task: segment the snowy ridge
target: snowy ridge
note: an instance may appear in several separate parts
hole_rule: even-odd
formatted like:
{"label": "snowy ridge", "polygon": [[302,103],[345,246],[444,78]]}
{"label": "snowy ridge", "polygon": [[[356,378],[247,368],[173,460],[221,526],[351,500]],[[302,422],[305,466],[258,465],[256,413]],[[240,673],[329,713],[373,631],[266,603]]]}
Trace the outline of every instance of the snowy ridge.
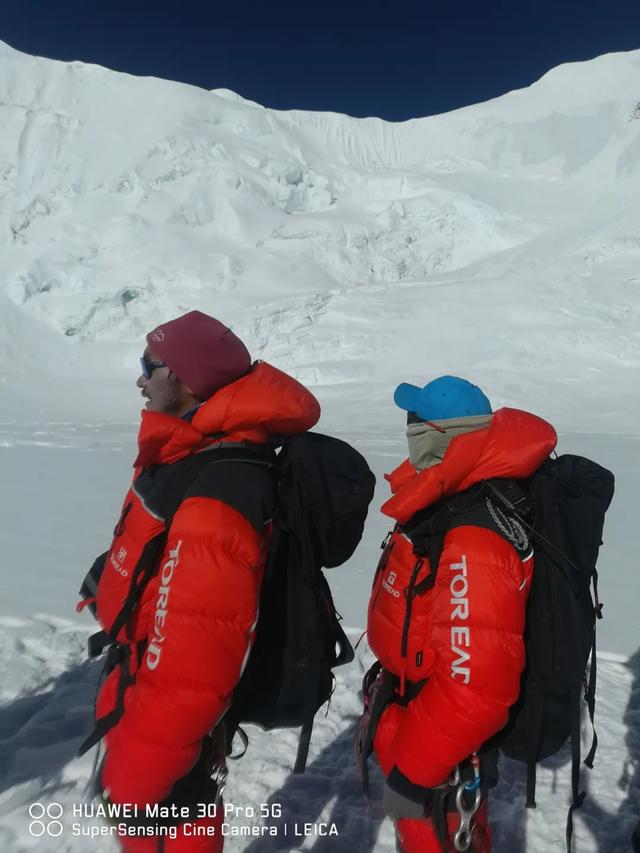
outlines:
{"label": "snowy ridge", "polygon": [[[637,261],[640,249],[637,167],[640,160],[640,125],[633,117],[640,85],[640,52],[615,55],[556,69],[530,88],[446,115],[397,124],[336,115],[269,111],[226,92],[213,93],[165,81],[135,78],[92,66],[37,60],[0,46],[0,267],[8,308],[0,372],[6,385],[0,409],[33,417],[44,410],[68,419],[78,380],[87,392],[83,405],[99,419],[134,416],[125,399],[141,337],[155,323],[196,305],[237,325],[255,355],[271,360],[313,384],[354,383],[374,376],[382,384],[396,382],[407,363],[428,364],[440,353],[446,370],[458,354],[462,371],[473,361],[479,381],[486,381],[506,400],[525,369],[533,375],[530,403],[545,413],[546,390],[563,363],[563,378],[580,411],[589,411],[593,394],[580,393],[586,382],[602,396],[606,430],[612,420],[636,420],[611,397],[616,374],[639,368]],[[93,389],[97,378],[111,389],[107,408]],[[24,395],[25,377],[41,376],[36,395]],[[465,330],[453,350],[449,343],[453,328]],[[52,400],[47,387],[60,389]]]}
{"label": "snowy ridge", "polygon": [[[412,284],[478,282],[470,305],[482,306],[485,279],[502,279],[516,300],[535,303],[529,284],[537,277],[536,292],[569,315],[588,287],[590,299],[616,303],[614,322],[603,308],[604,354],[626,350],[626,362],[637,367],[637,267],[640,124],[634,118],[640,96],[640,52],[612,55],[555,69],[530,88],[445,115],[395,124],[328,113],[280,112],[266,109],[224,91],[208,92],[180,84],[110,72],[98,67],[30,58],[2,45],[0,49],[0,238],[3,287],[29,325],[37,318],[68,339],[58,344],[74,376],[78,342],[136,342],[154,322],[196,305],[237,323],[271,326],[278,343],[257,343],[261,353],[305,374],[308,356],[284,345],[292,313],[291,294],[301,300],[298,324],[331,319],[334,301],[326,295],[344,291],[356,320],[369,299],[369,286]],[[473,324],[476,335],[511,323],[512,313],[496,303],[491,325]],[[368,346],[358,346],[361,359],[375,358],[385,325],[381,316]],[[328,382],[334,381],[333,359],[319,355],[315,366]],[[435,301],[430,307],[437,329],[446,329],[449,321]],[[421,324],[409,316],[402,336],[422,337]],[[5,372],[21,368],[19,354],[3,365]],[[282,300],[285,328],[273,322]],[[361,377],[358,367],[351,376],[344,363],[342,381]],[[431,343],[435,351],[444,345],[441,333]],[[518,353],[506,348],[505,359],[518,358]],[[536,352],[524,341],[527,358]]]}

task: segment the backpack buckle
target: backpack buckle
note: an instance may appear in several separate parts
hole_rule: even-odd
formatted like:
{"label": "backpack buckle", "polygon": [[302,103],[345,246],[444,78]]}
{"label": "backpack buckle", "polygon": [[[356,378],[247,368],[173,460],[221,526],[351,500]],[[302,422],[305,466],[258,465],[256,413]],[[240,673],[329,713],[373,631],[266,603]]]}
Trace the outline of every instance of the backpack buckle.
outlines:
{"label": "backpack buckle", "polygon": [[528,498],[523,489],[519,486],[515,480],[509,479],[495,481],[489,480],[485,481],[486,485],[494,496],[509,510],[518,515],[527,515],[530,510],[530,506]]}
{"label": "backpack buckle", "polygon": [[114,669],[114,668],[123,664],[128,656],[126,647],[123,645],[118,643],[114,643],[107,649],[106,664],[107,668]]}
{"label": "backpack buckle", "polygon": [[91,635],[87,641],[87,651],[88,657],[92,659],[101,655],[106,647],[112,642],[111,638],[105,631],[101,630]]}

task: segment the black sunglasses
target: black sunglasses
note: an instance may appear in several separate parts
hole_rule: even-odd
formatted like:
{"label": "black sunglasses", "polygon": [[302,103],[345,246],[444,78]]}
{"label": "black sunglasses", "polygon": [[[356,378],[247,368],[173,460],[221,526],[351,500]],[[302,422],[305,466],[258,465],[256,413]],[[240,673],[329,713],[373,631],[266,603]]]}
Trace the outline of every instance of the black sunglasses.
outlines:
{"label": "black sunglasses", "polygon": [[140,362],[142,373],[146,379],[150,378],[154,370],[161,367],[168,366],[163,362],[156,362],[148,360],[146,356],[143,355],[140,359]]}

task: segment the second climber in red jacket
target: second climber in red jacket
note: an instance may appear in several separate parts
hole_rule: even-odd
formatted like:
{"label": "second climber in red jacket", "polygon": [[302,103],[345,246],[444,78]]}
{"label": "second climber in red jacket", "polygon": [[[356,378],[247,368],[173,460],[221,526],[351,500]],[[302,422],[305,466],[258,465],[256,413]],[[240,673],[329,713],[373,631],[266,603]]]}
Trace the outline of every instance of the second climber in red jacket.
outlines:
{"label": "second climber in red jacket", "polygon": [[[491,846],[486,814],[486,791],[495,781],[496,751],[482,746],[507,723],[509,708],[518,698],[525,659],[525,609],[535,561],[523,527],[500,533],[474,523],[469,514],[445,532],[435,574],[426,551],[416,557],[415,532],[447,504],[465,510],[478,496],[481,482],[496,478],[527,478],[541,465],[556,445],[556,431],[545,421],[527,412],[506,408],[493,412],[488,399],[478,387],[459,377],[442,376],[421,388],[404,383],[395,390],[395,403],[406,412],[409,458],[387,477],[393,494],[381,510],[397,523],[388,540],[376,574],[368,610],[368,640],[378,663],[368,683],[368,699],[378,709],[362,718],[386,781],[383,800],[384,813],[395,821],[399,848],[405,853],[434,853],[452,849],[452,840],[461,827],[461,814],[455,805],[458,777],[472,789],[461,802],[464,809],[474,813],[466,840],[469,850],[486,853]],[[464,849],[465,839],[458,834],[457,849]],[[479,785],[476,803],[474,781]]]}

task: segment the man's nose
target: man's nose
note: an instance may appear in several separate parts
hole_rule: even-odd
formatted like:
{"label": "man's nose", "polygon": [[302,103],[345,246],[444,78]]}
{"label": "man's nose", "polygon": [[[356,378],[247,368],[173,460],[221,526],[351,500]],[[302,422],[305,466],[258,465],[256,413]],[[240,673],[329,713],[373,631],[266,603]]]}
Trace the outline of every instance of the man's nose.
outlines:
{"label": "man's nose", "polygon": [[140,374],[136,382],[137,387],[143,389],[145,385],[147,380],[144,374]]}

